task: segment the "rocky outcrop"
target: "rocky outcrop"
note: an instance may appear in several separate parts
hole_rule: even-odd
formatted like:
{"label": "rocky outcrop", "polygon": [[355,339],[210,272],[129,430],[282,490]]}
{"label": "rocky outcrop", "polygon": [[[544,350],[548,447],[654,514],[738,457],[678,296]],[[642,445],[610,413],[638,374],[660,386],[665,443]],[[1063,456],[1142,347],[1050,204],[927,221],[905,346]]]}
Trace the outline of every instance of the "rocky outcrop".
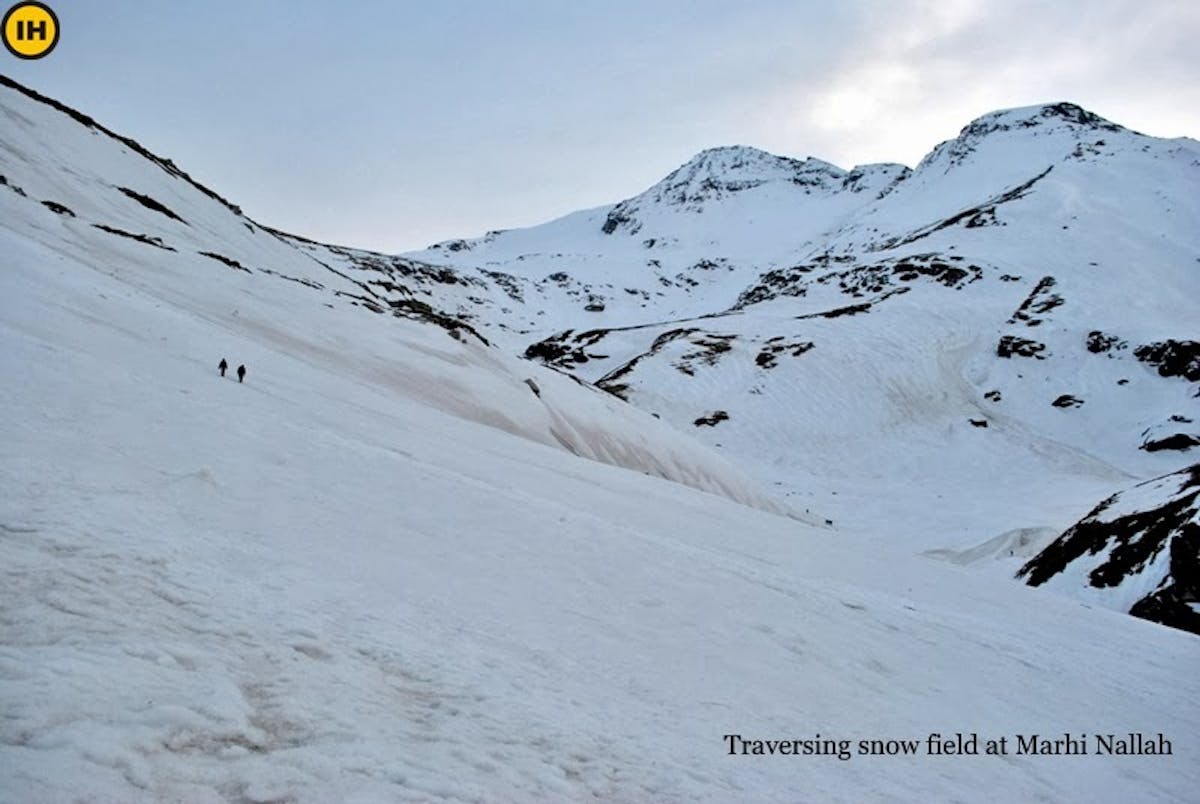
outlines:
{"label": "rocky outcrop", "polygon": [[1154,621],[1200,635],[1200,463],[1182,471],[1160,477],[1110,496],[1019,570],[1018,577],[1034,587],[1043,585]]}

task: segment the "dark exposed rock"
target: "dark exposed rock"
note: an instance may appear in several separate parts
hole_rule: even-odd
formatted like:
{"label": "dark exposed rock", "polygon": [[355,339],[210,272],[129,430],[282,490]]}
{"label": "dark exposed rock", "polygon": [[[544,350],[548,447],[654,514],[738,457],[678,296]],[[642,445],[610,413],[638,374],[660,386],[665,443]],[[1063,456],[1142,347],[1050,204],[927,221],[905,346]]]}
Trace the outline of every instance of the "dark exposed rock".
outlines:
{"label": "dark exposed rock", "polygon": [[945,257],[934,253],[924,253],[862,266],[839,272],[822,275],[816,281],[821,284],[836,282],[840,290],[846,294],[856,296],[868,293],[880,293],[893,286],[895,280],[910,282],[919,278],[929,279],[951,289],[959,289],[982,278],[983,272],[981,267],[976,265],[961,266],[951,265]]}
{"label": "dark exposed rock", "polygon": [[177,251],[172,247],[165,245],[161,238],[142,234],[137,234],[101,224],[92,224],[94,228],[119,236],[135,240],[162,249],[172,251]]}
{"label": "dark exposed rock", "polygon": [[513,275],[498,271],[494,271],[481,269],[481,273],[490,278],[513,300],[520,303],[524,303],[524,298],[519,279]]}
{"label": "dark exposed rock", "polygon": [[71,217],[76,217],[74,212],[64,205],[53,201],[44,200],[41,203],[50,210],[60,215],[65,215]]}
{"label": "dark exposed rock", "polygon": [[326,246],[329,250],[346,258],[356,270],[378,273],[390,279],[402,277],[419,284],[433,284],[485,288],[487,283],[479,278],[465,274],[452,268],[420,262],[403,257],[386,255],[338,246]]}
{"label": "dark exposed rock", "polygon": [[1126,349],[1128,345],[1126,341],[1122,340],[1114,335],[1106,334],[1098,330],[1089,333],[1086,341],[1086,345],[1089,352],[1097,354],[1104,354],[1120,350]]}
{"label": "dark exposed rock", "polygon": [[270,269],[258,268],[259,271],[266,274],[276,276],[282,279],[306,286],[307,287],[318,290],[323,290],[325,286],[313,280],[303,277],[295,277],[280,273]]}
{"label": "dark exposed rock", "polygon": [[600,359],[606,355],[590,355],[586,349],[602,340],[611,330],[605,329],[595,329],[575,334],[574,330],[568,330],[530,345],[524,353],[525,359],[538,360],[547,365],[564,370],[568,370],[575,365],[585,363],[594,357]]}
{"label": "dark exposed rock", "polygon": [[733,348],[731,342],[735,339],[735,335],[729,335],[706,333],[694,337],[689,332],[688,341],[699,348],[695,350],[684,354],[673,365],[677,370],[690,376],[694,375],[697,365],[712,366],[716,365],[721,355],[728,352]]}
{"label": "dark exposed rock", "polygon": [[385,314],[385,308],[377,300],[361,295],[343,291],[335,290],[334,295],[340,297],[344,297],[352,299],[351,304],[357,306],[363,307],[377,314]]}
{"label": "dark exposed rock", "polygon": [[693,423],[696,427],[704,426],[715,427],[717,424],[730,418],[727,412],[723,410],[718,410],[709,415],[695,419]]}
{"label": "dark exposed rock", "polygon": [[965,228],[977,228],[981,227],[1001,225],[996,216],[994,207],[989,207],[980,210],[966,219]]}
{"label": "dark exposed rock", "polygon": [[149,196],[139,193],[129,188],[123,187],[116,188],[128,197],[136,201],[145,207],[175,220],[187,224],[183,219],[164,205]]}
{"label": "dark exposed rock", "polygon": [[947,258],[934,252],[890,259],[845,270],[822,273],[814,279],[817,272],[828,268],[831,263],[853,262],[855,258],[849,255],[819,255],[810,262],[764,272],[751,286],[741,293],[731,309],[736,310],[785,296],[800,297],[807,295],[809,286],[815,283],[823,285],[834,284],[846,295],[857,298],[870,294],[878,294],[895,291],[897,282],[907,283],[920,279],[926,279],[956,290],[982,278],[984,269],[977,265],[958,266],[949,263],[962,261],[957,257]]}
{"label": "dark exposed rock", "polygon": [[871,309],[872,304],[868,302],[859,304],[851,305],[824,312],[820,314],[823,318],[835,318],[843,316],[849,316],[867,312]]}
{"label": "dark exposed rock", "polygon": [[1200,342],[1169,339],[1164,341],[1138,346],[1134,351],[1135,358],[1156,367],[1160,376],[1167,377],[1181,376],[1192,382],[1200,382]]}
{"label": "dark exposed rock", "polygon": [[755,362],[760,368],[767,369],[774,368],[777,364],[778,355],[789,354],[794,357],[798,357],[813,348],[814,344],[809,341],[800,341],[786,342],[782,335],[769,340],[756,357]]}
{"label": "dark exposed rock", "polygon": [[790,268],[772,270],[761,275],[755,284],[740,294],[732,309],[742,309],[748,306],[783,296],[801,297],[807,294],[806,275],[814,269],[811,265],[798,265]]}
{"label": "dark exposed rock", "polygon": [[1176,433],[1163,438],[1147,440],[1139,447],[1148,452],[1154,452],[1166,450],[1185,451],[1195,446],[1200,446],[1200,437],[1192,434],[1182,433]]}
{"label": "dark exposed rock", "polygon": [[606,234],[614,234],[619,227],[633,222],[633,217],[617,207],[608,213],[605,222],[602,227],[602,231]]}
{"label": "dark exposed rock", "polygon": [[1064,408],[1069,408],[1078,407],[1083,405],[1083,400],[1077,398],[1069,394],[1063,394],[1058,397],[1051,403],[1053,407]]}
{"label": "dark exposed rock", "polygon": [[987,428],[989,425],[987,420],[979,419],[969,419],[969,423],[978,428]]}
{"label": "dark exposed rock", "polygon": [[[1124,129],[1119,125],[1111,122],[1075,104],[1067,102],[1054,103],[1043,107],[1040,114],[1044,118],[1057,118],[1085,127],[1113,132],[1118,132]],[[1098,144],[1103,145],[1103,140]]]}
{"label": "dark exposed rock", "polygon": [[449,335],[459,341],[463,340],[463,332],[468,333],[485,346],[489,346],[490,342],[469,324],[465,321],[436,310],[426,303],[412,299],[400,299],[387,302],[394,316],[408,318],[433,324],[447,331]]}
{"label": "dark exposed rock", "polygon": [[1009,358],[1014,355],[1022,357],[1034,357],[1040,360],[1045,357],[1042,353],[1047,349],[1045,345],[1039,342],[1010,335],[1001,336],[997,346],[997,355],[1002,358]]}
{"label": "dark exposed rock", "polygon": [[1020,322],[1032,327],[1040,325],[1045,319],[1034,317],[1044,315],[1065,302],[1062,297],[1049,291],[1056,285],[1055,277],[1047,276],[1041,279],[1030,294],[1007,322],[1011,324]]}
{"label": "dark exposed rock", "polygon": [[989,401],[996,402],[1000,402],[1002,398],[1001,392],[998,390],[990,390],[984,394],[984,398]]}
{"label": "dark exposed rock", "polygon": [[570,347],[559,341],[551,339],[546,339],[529,345],[524,353],[524,357],[529,360],[537,360],[547,364],[554,364],[571,351]]}
{"label": "dark exposed rock", "polygon": [[227,257],[226,256],[211,252],[202,251],[198,253],[211,259],[221,262],[234,269],[249,273],[253,273],[250,269],[241,264],[238,260]]}

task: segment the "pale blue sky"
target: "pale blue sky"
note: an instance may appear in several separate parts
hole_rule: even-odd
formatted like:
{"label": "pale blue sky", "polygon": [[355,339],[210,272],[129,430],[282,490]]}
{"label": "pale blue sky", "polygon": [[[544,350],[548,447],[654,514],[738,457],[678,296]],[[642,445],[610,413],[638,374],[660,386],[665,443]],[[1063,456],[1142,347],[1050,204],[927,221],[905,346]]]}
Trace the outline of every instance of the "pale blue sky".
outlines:
{"label": "pale blue sky", "polygon": [[389,251],[417,248],[441,239],[534,223],[636,194],[706,146],[745,144],[796,157],[814,155],[847,167],[863,162],[898,161],[913,165],[932,147],[987,110],[1068,99],[1125,125],[1159,136],[1200,135],[1200,4],[1191,0],[1058,2],[953,0],[806,2],[802,0],[551,0],[403,2],[272,0],[165,2],[158,0],[47,0],[61,20],[62,40],[48,59],[24,63],[2,52],[0,71],[93,116],[175,162],[264,223],[313,238]]}

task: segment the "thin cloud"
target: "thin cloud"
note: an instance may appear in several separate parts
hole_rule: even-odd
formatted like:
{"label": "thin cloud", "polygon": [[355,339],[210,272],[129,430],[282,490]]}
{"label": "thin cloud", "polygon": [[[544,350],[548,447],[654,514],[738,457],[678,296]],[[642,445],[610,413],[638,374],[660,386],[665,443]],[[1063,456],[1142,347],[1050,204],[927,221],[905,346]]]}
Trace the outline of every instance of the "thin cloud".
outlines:
{"label": "thin cloud", "polygon": [[812,102],[797,109],[787,123],[787,136],[813,150],[824,149],[831,160],[847,164],[866,161],[899,161],[914,165],[938,140],[951,136],[972,118],[994,109],[1060,100],[1072,100],[1124,124],[1164,137],[1200,131],[1200,89],[1186,77],[1200,74],[1200,60],[1186,44],[1200,36],[1200,12],[1182,4],[1093,3],[1086,6],[1057,3],[988,3],[965,1],[919,3],[878,18],[869,36],[855,45],[862,57],[816,90],[805,90]]}

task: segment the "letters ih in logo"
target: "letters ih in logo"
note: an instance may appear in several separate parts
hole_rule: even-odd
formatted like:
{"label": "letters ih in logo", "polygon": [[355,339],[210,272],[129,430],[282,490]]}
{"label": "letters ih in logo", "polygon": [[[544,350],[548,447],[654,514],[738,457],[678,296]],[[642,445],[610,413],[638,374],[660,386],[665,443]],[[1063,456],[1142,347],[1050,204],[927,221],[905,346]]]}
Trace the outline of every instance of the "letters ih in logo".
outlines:
{"label": "letters ih in logo", "polygon": [[16,57],[29,60],[41,58],[49,54],[58,43],[60,30],[58,18],[48,6],[39,2],[20,2],[10,8],[4,16],[2,30],[5,47]]}

